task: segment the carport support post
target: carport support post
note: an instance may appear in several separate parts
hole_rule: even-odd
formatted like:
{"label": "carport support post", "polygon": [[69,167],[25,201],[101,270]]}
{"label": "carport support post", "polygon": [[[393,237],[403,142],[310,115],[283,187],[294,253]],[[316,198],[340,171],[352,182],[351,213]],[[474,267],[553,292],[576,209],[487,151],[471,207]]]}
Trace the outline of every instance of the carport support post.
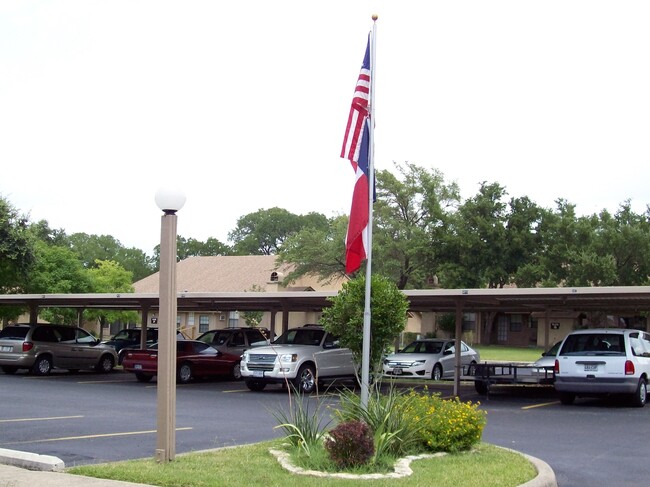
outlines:
{"label": "carport support post", "polygon": [[453,393],[455,397],[460,397],[460,377],[462,373],[461,356],[461,341],[462,329],[463,307],[462,301],[459,297],[456,301],[455,326],[455,343],[454,347],[455,351],[455,365],[454,382]]}
{"label": "carport support post", "polygon": [[176,402],[176,330],[177,308],[176,277],[177,242],[177,220],[176,211],[182,207],[185,201],[185,196],[159,191],[156,195],[156,202],[165,214],[161,218],[160,266],[159,297],[159,321],[157,387],[157,436],[155,458],[157,462],[167,462],[175,459]]}

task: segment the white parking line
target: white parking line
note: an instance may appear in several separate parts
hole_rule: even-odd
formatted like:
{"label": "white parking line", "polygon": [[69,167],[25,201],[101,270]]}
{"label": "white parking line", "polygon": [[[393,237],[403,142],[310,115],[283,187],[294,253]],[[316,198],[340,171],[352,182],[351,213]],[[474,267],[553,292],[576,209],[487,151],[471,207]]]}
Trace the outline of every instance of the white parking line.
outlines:
{"label": "white parking line", "polygon": [[83,415],[76,415],[74,416],[60,416],[56,417],[34,418],[24,418],[6,419],[0,420],[0,423],[18,422],[37,421],[57,420],[68,419],[76,419],[83,418]]}

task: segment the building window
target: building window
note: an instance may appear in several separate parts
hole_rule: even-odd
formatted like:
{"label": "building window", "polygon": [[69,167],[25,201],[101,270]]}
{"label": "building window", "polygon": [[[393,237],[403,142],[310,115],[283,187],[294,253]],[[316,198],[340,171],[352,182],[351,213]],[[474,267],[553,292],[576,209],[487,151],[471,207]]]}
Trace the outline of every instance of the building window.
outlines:
{"label": "building window", "polygon": [[277,282],[278,280],[278,273],[276,272],[272,272],[270,277],[270,281],[273,282]]}
{"label": "building window", "polygon": [[510,331],[515,332],[521,332],[523,329],[523,316],[520,314],[512,314],[514,315],[510,315]]}
{"label": "building window", "polygon": [[233,328],[238,327],[239,316],[238,311],[233,311],[229,312],[228,326],[229,328]]}
{"label": "building window", "polygon": [[200,315],[199,320],[199,333],[204,333],[208,331],[209,329],[209,316],[207,315]]}
{"label": "building window", "polygon": [[476,330],[476,313],[464,313],[463,315],[462,326],[462,331],[471,331]]}
{"label": "building window", "polygon": [[181,328],[181,316],[179,315],[177,315],[176,322],[177,329]]}
{"label": "building window", "polygon": [[497,342],[507,342],[508,338],[508,328],[507,317],[503,315],[498,316],[497,329]]}

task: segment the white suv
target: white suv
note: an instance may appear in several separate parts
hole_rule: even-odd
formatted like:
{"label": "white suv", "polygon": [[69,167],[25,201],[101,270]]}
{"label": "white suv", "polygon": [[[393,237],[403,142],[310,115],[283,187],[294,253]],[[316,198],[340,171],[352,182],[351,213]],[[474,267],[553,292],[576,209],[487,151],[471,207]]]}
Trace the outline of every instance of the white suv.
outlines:
{"label": "white suv", "polygon": [[627,395],[634,406],[642,407],[646,404],[648,378],[650,374],[650,334],[639,330],[623,329],[585,329],[570,333],[563,341],[555,360],[555,389],[560,393],[560,399],[563,404],[572,404],[576,396]]}
{"label": "white suv", "polygon": [[241,374],[248,388],[253,391],[262,391],[268,383],[291,383],[301,392],[312,393],[321,379],[354,379],[356,369],[351,350],[339,347],[337,338],[317,325],[306,325],[302,327],[290,329],[279,337],[268,346],[256,347],[245,351],[242,356],[241,367]]}

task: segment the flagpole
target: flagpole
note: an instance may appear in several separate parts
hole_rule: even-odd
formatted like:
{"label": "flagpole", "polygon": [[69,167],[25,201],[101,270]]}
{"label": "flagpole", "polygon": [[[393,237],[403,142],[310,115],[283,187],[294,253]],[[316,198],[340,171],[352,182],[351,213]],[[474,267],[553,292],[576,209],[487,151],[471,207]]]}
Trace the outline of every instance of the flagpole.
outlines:
{"label": "flagpole", "polygon": [[371,60],[370,67],[371,74],[370,79],[370,86],[369,115],[367,121],[369,125],[369,159],[368,174],[369,180],[368,201],[369,211],[368,215],[367,238],[366,274],[362,353],[361,387],[360,404],[365,411],[368,405],[370,376],[369,372],[371,329],[371,303],[372,247],[373,211],[375,181],[374,168],[374,113],[376,37],[376,22],[379,16],[373,15],[373,26],[371,38],[370,56]]}

